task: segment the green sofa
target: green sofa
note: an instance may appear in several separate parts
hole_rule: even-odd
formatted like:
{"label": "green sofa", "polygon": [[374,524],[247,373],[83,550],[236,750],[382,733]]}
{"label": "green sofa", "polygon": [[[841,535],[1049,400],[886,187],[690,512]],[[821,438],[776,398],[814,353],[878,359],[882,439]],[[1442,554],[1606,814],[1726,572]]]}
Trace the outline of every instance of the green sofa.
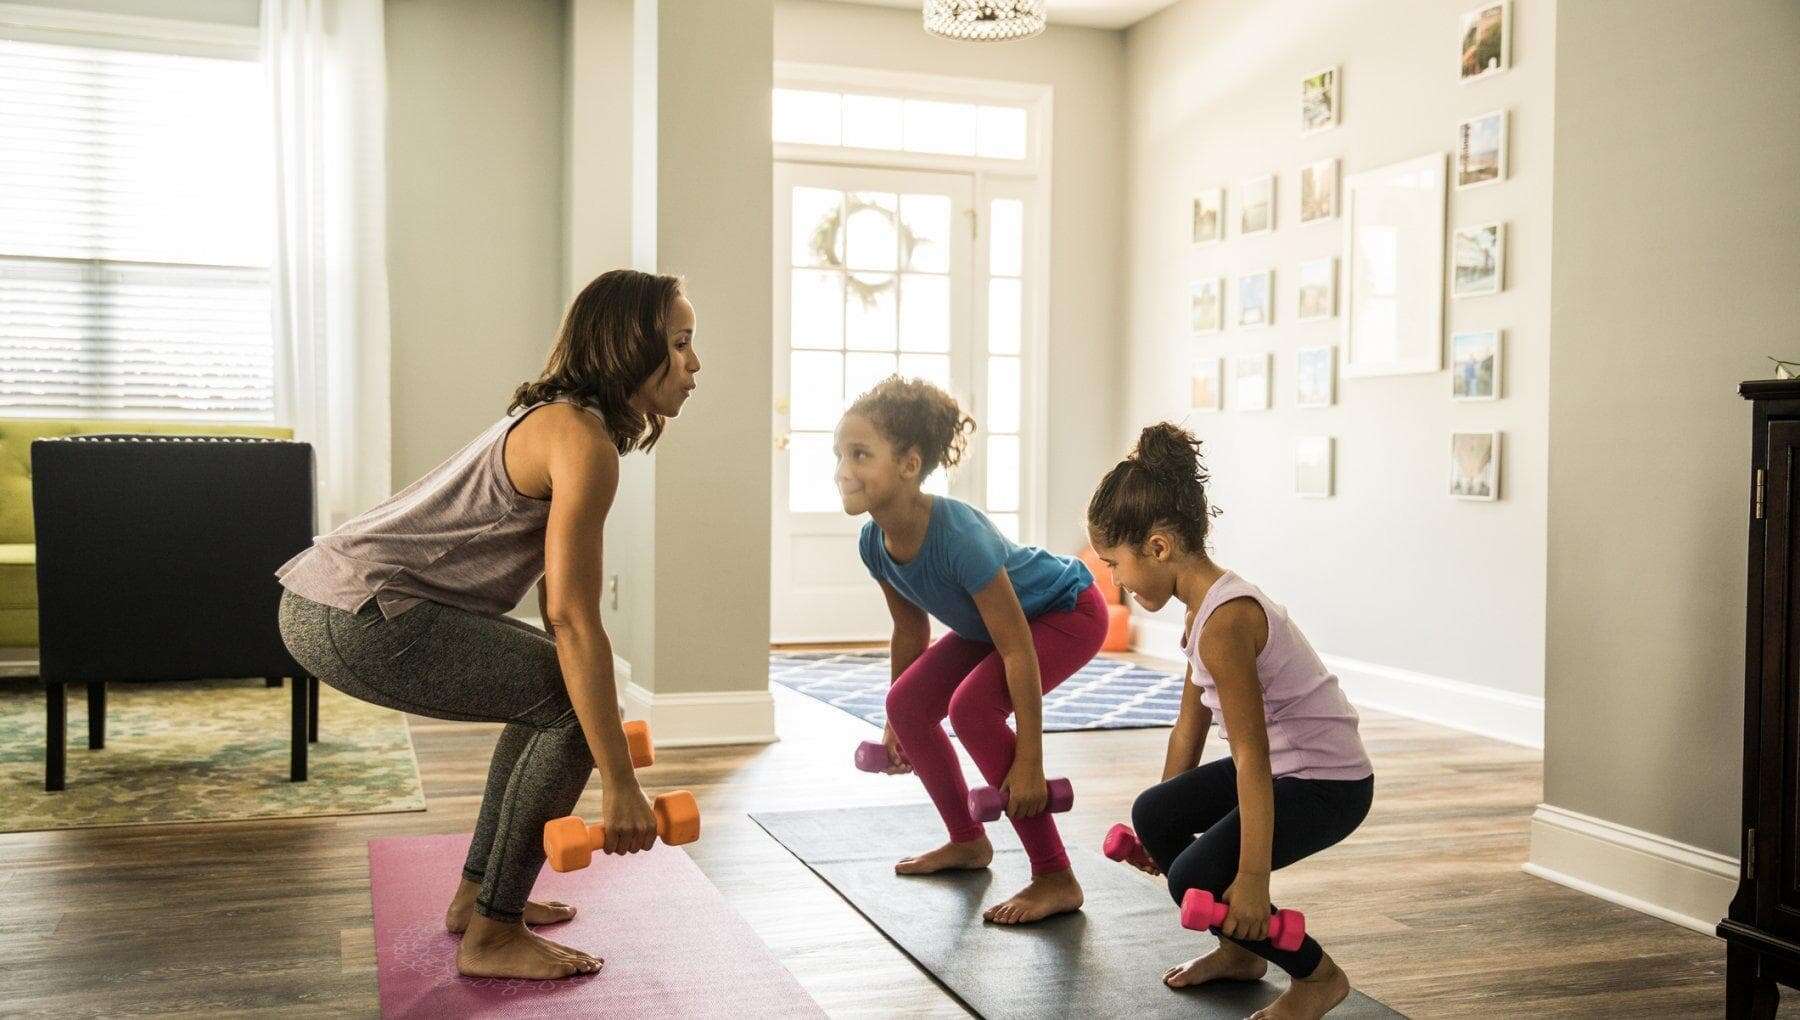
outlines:
{"label": "green sofa", "polygon": [[31,443],[36,439],[73,435],[118,433],[239,436],[292,440],[292,428],[270,426],[114,420],[0,418],[0,648],[37,648],[38,640],[35,543],[31,482]]}

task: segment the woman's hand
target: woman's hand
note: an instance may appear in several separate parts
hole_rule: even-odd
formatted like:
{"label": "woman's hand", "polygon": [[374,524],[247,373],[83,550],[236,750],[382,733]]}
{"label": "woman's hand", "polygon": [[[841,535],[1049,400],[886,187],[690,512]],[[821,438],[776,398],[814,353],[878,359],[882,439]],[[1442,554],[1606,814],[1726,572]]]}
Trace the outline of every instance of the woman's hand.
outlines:
{"label": "woman's hand", "polygon": [[1010,818],[1030,818],[1042,813],[1048,805],[1048,791],[1040,759],[1018,755],[1003,785],[1007,798],[1007,813]]}
{"label": "woman's hand", "polygon": [[890,724],[884,726],[882,742],[886,749],[889,765],[884,771],[887,774],[904,774],[912,772],[912,768]]}
{"label": "woman's hand", "polygon": [[650,803],[634,779],[624,784],[610,784],[604,787],[602,805],[602,823],[605,833],[604,852],[608,854],[626,854],[651,849],[657,837],[657,820]]}
{"label": "woman's hand", "polygon": [[1229,908],[1221,932],[1243,941],[1257,942],[1267,939],[1271,908],[1269,894],[1269,875],[1246,873],[1241,871],[1223,896]]}

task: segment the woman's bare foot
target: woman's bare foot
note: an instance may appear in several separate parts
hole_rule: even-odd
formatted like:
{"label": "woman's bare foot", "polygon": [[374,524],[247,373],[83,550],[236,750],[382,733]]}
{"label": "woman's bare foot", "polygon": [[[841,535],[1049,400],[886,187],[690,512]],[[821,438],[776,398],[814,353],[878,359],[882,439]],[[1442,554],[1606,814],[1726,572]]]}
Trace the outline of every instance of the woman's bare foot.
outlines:
{"label": "woman's bare foot", "polygon": [[456,963],[459,973],[468,977],[514,978],[538,980],[560,979],[599,971],[604,961],[568,947],[559,945],[532,933],[522,923],[504,924],[477,914],[472,920],[458,950]]}
{"label": "woman's bare foot", "polygon": [[[479,890],[479,885],[463,877],[446,914],[446,929],[452,933],[461,934],[467,929],[474,914],[474,906]],[[524,923],[531,926],[555,924],[572,920],[577,908],[557,901],[528,901],[523,918]]]}
{"label": "woman's bare foot", "polygon": [[1221,940],[1214,952],[1171,968],[1163,975],[1163,982],[1171,988],[1193,987],[1217,980],[1250,981],[1260,980],[1268,970],[1266,961],[1231,942]]}
{"label": "woman's bare foot", "polygon": [[1058,914],[1078,910],[1084,902],[1082,890],[1072,870],[1067,868],[1060,871],[1035,876],[1027,886],[1011,898],[984,911],[984,920],[1001,924],[1020,924],[1033,922]]}
{"label": "woman's bare foot", "polygon": [[922,875],[947,870],[978,870],[986,867],[992,862],[993,850],[990,842],[984,835],[967,842],[952,842],[930,851],[903,859],[895,865],[895,873],[903,875]]}
{"label": "woman's bare foot", "polygon": [[1292,981],[1288,990],[1268,1006],[1252,1015],[1251,1020],[1318,1020],[1347,997],[1351,988],[1347,977],[1328,956],[1324,956],[1312,975],[1305,979]]}

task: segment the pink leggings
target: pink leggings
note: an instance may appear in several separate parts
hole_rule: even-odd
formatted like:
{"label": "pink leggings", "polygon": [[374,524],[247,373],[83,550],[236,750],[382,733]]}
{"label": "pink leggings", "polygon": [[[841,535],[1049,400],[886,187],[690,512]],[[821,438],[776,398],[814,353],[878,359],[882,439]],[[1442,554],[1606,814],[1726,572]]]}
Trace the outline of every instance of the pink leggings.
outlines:
{"label": "pink leggings", "polygon": [[[993,645],[949,633],[934,643],[893,682],[886,699],[887,717],[907,757],[945,823],[952,841],[965,842],[978,838],[984,830],[968,811],[968,790],[956,754],[940,723],[946,716],[990,786],[1001,787],[1013,763],[1016,737],[1006,720],[1013,710],[1002,657]],[[1043,613],[1029,623],[1038,659],[1043,692],[1051,691],[1099,652],[1108,627],[1107,609],[1097,585],[1082,592],[1072,610]],[[1064,870],[1071,866],[1049,811],[1012,822],[1030,861],[1034,876]]]}

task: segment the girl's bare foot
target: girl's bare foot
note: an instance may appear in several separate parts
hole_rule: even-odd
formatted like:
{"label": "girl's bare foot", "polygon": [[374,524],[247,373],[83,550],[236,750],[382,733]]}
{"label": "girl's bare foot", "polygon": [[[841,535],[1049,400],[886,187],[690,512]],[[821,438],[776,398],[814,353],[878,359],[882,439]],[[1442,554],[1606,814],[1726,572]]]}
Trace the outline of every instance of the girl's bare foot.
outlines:
{"label": "girl's bare foot", "polygon": [[556,944],[530,933],[523,923],[503,924],[477,914],[472,920],[457,952],[457,967],[460,974],[469,977],[515,978],[537,980],[560,979],[599,971],[603,961],[574,949]]}
{"label": "girl's bare foot", "polygon": [[1318,1020],[1347,997],[1351,988],[1347,977],[1329,956],[1325,956],[1312,975],[1305,979],[1296,979],[1291,982],[1289,989],[1268,1006],[1252,1015],[1251,1020]]}
{"label": "girl's bare foot", "polygon": [[947,870],[978,870],[986,867],[991,863],[993,852],[990,841],[984,835],[967,842],[952,842],[930,851],[903,859],[895,865],[895,873],[905,875],[922,875]]}
{"label": "girl's bare foot", "polygon": [[1082,890],[1071,868],[1036,876],[1025,888],[1009,899],[988,909],[984,914],[984,920],[1001,924],[1020,924],[1033,922],[1058,914],[1078,910],[1084,902]]}
{"label": "girl's bare foot", "polygon": [[[474,906],[479,890],[478,884],[462,878],[446,914],[446,929],[452,933],[460,934],[466,931],[474,914]],[[561,923],[571,920],[576,912],[576,907],[556,901],[529,901],[525,909],[523,919],[525,924],[535,926]]]}
{"label": "girl's bare foot", "polygon": [[1169,969],[1163,976],[1164,983],[1172,988],[1193,987],[1217,980],[1252,981],[1260,980],[1266,972],[1268,964],[1263,959],[1233,943],[1222,940],[1213,952]]}

